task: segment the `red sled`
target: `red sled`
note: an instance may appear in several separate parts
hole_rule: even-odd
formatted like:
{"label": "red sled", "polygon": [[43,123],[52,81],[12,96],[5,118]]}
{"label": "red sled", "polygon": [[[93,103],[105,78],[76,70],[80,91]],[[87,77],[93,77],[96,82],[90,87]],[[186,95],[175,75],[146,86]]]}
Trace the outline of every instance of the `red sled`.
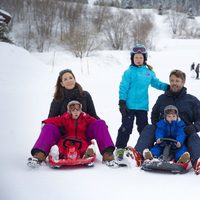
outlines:
{"label": "red sled", "polygon": [[59,154],[57,150],[57,155],[55,155],[55,152],[50,152],[49,157],[48,155],[48,160],[50,167],[55,168],[59,168],[63,166],[73,166],[82,165],[90,167],[94,166],[94,163],[96,158],[96,154],[94,150],[94,145],[93,141],[92,144],[87,148],[92,148],[93,150],[93,152],[91,156],[86,158],[84,157],[85,156],[81,157],[81,151],[82,144],[81,140],[70,138],[65,138],[64,141],[59,143],[58,146]]}

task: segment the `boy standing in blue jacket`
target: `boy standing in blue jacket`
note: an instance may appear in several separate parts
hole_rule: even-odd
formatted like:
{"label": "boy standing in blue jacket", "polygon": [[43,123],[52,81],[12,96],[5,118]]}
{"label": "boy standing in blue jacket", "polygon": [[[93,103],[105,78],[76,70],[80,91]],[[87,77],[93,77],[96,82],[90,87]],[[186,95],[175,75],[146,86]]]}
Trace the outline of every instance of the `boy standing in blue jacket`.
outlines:
{"label": "boy standing in blue jacket", "polygon": [[157,157],[157,158],[163,153],[164,147],[162,144],[161,138],[169,138],[177,140],[175,152],[175,160],[179,163],[188,163],[190,159],[190,155],[187,151],[187,149],[185,145],[184,144],[186,137],[186,135],[184,131],[185,125],[185,124],[178,116],[178,108],[172,105],[169,105],[165,107],[164,112],[164,119],[160,120],[156,125],[155,138],[155,145],[150,150],[146,148],[143,152],[143,155],[144,159],[153,159],[153,157]]}
{"label": "boy standing in blue jacket", "polygon": [[146,64],[147,58],[147,52],[145,46],[141,44],[137,44],[132,48],[131,53],[131,64],[127,70],[123,74],[119,89],[119,108],[122,115],[122,124],[118,131],[118,134],[116,144],[116,157],[120,162],[123,158],[124,150],[127,145],[131,132],[132,134],[133,124],[136,117],[137,130],[140,134],[143,129],[148,123],[148,118],[147,114],[149,107],[148,109],[149,104],[148,89],[150,85],[155,88],[161,90],[166,91],[168,87],[168,84],[162,82],[156,77],[155,72],[152,71],[152,67]]}

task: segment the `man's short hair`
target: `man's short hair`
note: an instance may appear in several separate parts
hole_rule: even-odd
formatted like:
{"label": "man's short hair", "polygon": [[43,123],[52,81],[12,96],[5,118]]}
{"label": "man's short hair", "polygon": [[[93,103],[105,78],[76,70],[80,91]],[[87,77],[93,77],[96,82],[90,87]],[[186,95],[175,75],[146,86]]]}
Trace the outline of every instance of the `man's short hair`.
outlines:
{"label": "man's short hair", "polygon": [[170,77],[173,75],[177,77],[182,79],[184,82],[186,79],[186,74],[180,70],[175,70],[171,71],[169,78]]}

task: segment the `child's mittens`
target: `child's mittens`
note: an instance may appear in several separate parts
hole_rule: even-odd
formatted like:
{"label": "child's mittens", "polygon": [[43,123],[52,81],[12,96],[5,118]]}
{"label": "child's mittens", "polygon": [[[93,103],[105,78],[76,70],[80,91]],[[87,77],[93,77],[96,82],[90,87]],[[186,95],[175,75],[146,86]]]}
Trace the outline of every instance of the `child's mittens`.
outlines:
{"label": "child's mittens", "polygon": [[130,112],[129,111],[126,105],[126,101],[124,100],[119,100],[119,109],[123,117],[124,116],[128,113],[126,112]]}
{"label": "child's mittens", "polygon": [[177,148],[180,148],[181,147],[181,143],[179,142],[177,142],[176,145]]}
{"label": "child's mittens", "polygon": [[162,143],[162,142],[159,137],[156,142],[158,144]]}

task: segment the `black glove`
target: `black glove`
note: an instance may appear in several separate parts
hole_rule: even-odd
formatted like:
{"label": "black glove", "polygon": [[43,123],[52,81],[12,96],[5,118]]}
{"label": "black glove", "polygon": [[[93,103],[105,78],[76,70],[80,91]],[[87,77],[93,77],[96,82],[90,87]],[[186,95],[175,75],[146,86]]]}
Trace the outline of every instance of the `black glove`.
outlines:
{"label": "black glove", "polygon": [[129,112],[129,111],[126,105],[126,101],[122,100],[119,100],[119,109],[122,115],[122,116],[126,116],[127,112]]}
{"label": "black glove", "polygon": [[191,134],[197,132],[196,127],[192,124],[187,126],[186,126],[184,130],[186,134]]}

